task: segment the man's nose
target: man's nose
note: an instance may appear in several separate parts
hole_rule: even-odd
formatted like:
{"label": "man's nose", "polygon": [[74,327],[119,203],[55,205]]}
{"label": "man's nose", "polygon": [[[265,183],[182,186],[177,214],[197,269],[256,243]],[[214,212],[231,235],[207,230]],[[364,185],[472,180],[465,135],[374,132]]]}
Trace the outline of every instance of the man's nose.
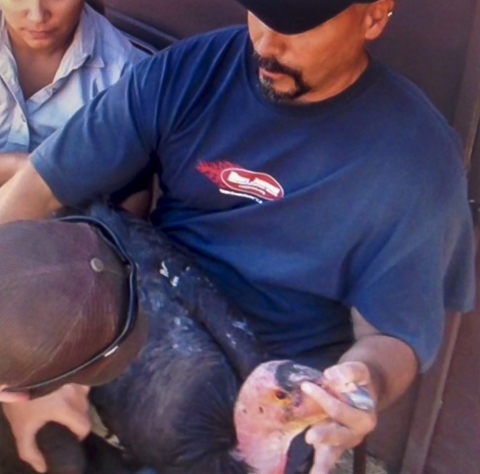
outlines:
{"label": "man's nose", "polygon": [[258,39],[255,43],[255,49],[258,54],[263,57],[276,57],[282,53],[285,49],[285,39],[283,35],[272,30],[265,26],[261,34]]}
{"label": "man's nose", "polygon": [[27,19],[33,23],[42,23],[48,18],[49,14],[48,10],[45,6],[43,0],[31,0],[28,4],[26,15]]}

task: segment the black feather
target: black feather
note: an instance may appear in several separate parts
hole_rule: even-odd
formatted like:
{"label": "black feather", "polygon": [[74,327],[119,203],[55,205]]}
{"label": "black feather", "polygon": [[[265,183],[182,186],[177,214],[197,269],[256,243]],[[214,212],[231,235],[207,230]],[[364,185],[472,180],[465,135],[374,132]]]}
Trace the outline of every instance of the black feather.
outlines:
{"label": "black feather", "polygon": [[236,444],[233,410],[240,384],[253,368],[265,360],[265,353],[237,310],[233,308],[190,259],[173,246],[166,237],[149,225],[126,214],[120,214],[102,206],[94,206],[90,214],[105,223],[115,232],[138,265],[140,304],[150,323],[148,341],[140,357],[125,374],[110,384],[93,390],[91,397],[104,421],[133,455],[163,474],[213,473],[230,474],[247,474],[248,467],[230,455]]}
{"label": "black feather", "polygon": [[[266,360],[262,346],[249,329],[241,314],[232,306],[208,280],[191,259],[175,248],[165,236],[146,222],[99,204],[95,204],[85,213],[105,223],[117,236],[137,264],[140,309],[147,315],[149,326],[148,339],[139,356],[123,374],[111,383],[92,389],[90,397],[105,424],[120,440],[130,460],[141,465],[151,466],[160,474],[249,474],[249,467],[231,455],[236,443],[233,415],[234,405],[241,383],[255,367]],[[131,472],[125,467],[113,467],[118,461],[111,452],[107,453],[109,461],[101,462],[105,457],[97,443],[90,438],[83,452],[86,456],[95,456],[84,473],[106,474]],[[30,474],[32,470],[13,456],[14,444],[6,422],[0,419],[0,430],[5,430],[10,438],[0,446],[0,474]],[[54,451],[57,445],[58,434],[47,426],[43,452]],[[81,452],[74,473],[84,474]],[[59,469],[49,474],[68,474],[72,471]],[[12,470],[5,469],[12,460]],[[75,455],[80,451],[71,446]],[[53,459],[49,466],[53,466],[57,460]]]}

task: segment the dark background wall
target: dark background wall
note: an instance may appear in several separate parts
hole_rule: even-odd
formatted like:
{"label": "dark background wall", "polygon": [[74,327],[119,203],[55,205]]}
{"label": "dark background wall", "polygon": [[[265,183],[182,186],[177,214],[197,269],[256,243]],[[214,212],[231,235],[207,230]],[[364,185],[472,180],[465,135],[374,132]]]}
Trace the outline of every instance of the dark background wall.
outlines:
{"label": "dark background wall", "polygon": [[416,82],[430,97],[443,113],[453,122],[464,71],[465,60],[471,32],[477,0],[398,0],[396,11],[386,35],[372,48],[374,54],[401,71]]}

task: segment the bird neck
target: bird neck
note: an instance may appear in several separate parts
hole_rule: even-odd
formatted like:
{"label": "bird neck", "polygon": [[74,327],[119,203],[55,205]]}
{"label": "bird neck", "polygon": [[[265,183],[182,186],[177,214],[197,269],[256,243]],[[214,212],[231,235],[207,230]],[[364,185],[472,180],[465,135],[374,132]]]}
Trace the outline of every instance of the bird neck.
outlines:
{"label": "bird neck", "polygon": [[250,466],[255,474],[283,474],[287,463],[287,455],[289,447],[294,435],[280,429],[276,429],[271,426],[260,427],[258,423],[254,423],[245,416],[236,415],[235,420],[237,439],[237,445],[233,454],[235,458]]}

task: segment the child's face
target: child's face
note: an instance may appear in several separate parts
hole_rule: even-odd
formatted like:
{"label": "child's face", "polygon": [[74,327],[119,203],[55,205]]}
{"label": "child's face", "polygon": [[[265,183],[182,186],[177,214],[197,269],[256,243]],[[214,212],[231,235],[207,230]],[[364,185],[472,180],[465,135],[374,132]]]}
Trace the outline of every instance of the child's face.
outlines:
{"label": "child's face", "polygon": [[6,21],[8,30],[15,45],[27,46],[38,51],[55,49],[63,46],[71,40],[74,31],[79,21],[84,4],[84,0],[0,0],[0,8]]}

